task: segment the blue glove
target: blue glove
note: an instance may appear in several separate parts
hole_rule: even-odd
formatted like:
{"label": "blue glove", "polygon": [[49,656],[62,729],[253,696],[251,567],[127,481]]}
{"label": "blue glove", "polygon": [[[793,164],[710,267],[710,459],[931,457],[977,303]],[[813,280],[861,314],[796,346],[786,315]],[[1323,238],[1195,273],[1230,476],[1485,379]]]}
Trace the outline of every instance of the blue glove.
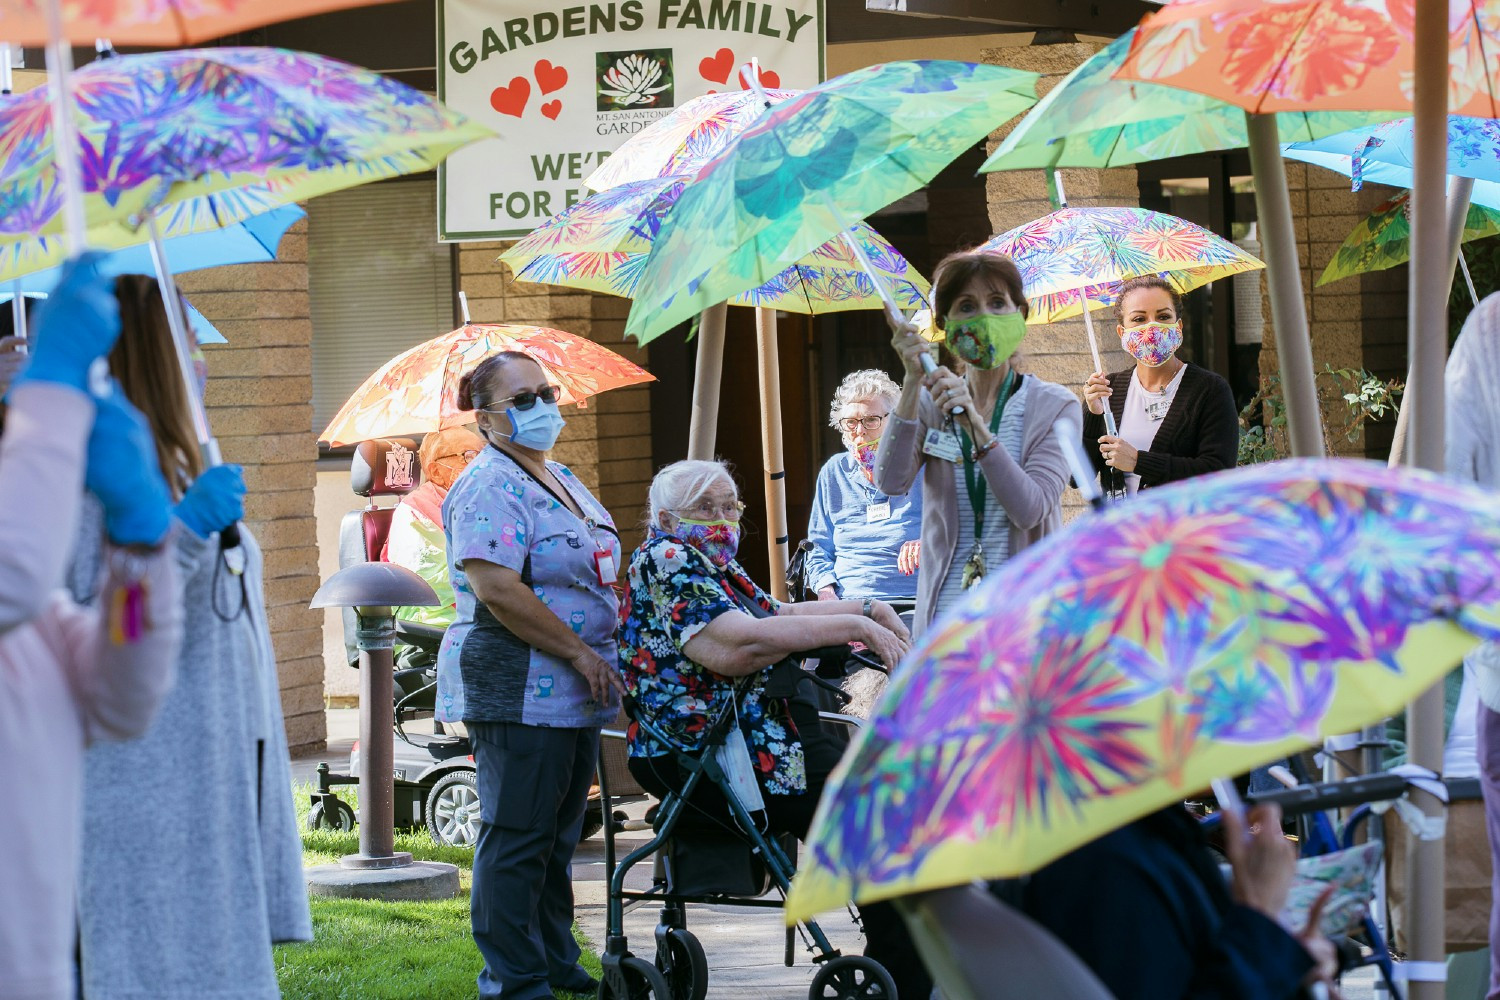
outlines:
{"label": "blue glove", "polygon": [[106,356],[114,345],[121,328],[119,305],[114,292],[114,279],[100,277],[97,266],[101,253],[86,253],[66,263],[57,287],[37,310],[34,341],[31,346],[31,361],[16,382],[35,381],[57,383],[88,392],[90,368],[95,361]]}
{"label": "blue glove", "polygon": [[106,533],[116,545],[156,546],[163,540],[170,527],[171,506],[170,493],[160,467],[154,436],[145,418],[112,382],[106,395],[98,401],[95,421],[88,443],[85,485],[104,505]]}
{"label": "blue glove", "polygon": [[206,539],[215,531],[220,531],[243,518],[246,489],[241,466],[235,465],[221,465],[207,469],[190,485],[183,498],[174,509],[175,516],[199,537]]}

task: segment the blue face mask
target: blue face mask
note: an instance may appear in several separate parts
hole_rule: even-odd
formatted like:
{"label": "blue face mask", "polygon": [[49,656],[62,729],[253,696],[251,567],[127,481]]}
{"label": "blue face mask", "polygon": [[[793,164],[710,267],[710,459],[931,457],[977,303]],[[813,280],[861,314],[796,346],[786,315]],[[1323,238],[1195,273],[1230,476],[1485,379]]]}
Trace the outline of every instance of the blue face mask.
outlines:
{"label": "blue face mask", "polygon": [[538,400],[529,409],[521,410],[511,407],[505,411],[513,426],[513,432],[508,439],[513,443],[537,451],[548,451],[553,447],[565,423],[556,403],[548,403]]}

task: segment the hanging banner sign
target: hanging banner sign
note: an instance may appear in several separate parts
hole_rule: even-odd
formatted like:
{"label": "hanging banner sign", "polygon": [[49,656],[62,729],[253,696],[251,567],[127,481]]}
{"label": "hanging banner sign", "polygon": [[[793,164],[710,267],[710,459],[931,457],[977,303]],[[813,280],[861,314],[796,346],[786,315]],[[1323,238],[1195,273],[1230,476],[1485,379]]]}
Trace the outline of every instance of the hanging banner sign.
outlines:
{"label": "hanging banner sign", "polygon": [[453,109],[496,130],[500,138],[473,144],[454,153],[438,168],[439,239],[453,241],[518,237],[589,194],[583,182],[624,140],[694,97],[747,86],[738,69],[755,57],[759,62],[763,87],[801,90],[823,79],[824,0],[622,0],[539,9],[545,0],[438,0],[438,96]]}

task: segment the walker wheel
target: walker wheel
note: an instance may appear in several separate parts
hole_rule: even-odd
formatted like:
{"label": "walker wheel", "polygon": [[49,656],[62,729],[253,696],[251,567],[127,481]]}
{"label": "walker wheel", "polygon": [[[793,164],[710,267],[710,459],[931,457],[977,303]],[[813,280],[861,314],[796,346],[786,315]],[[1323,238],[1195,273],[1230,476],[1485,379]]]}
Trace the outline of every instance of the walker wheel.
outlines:
{"label": "walker wheel", "polygon": [[658,949],[655,961],[657,969],[662,973],[670,988],[670,1000],[705,1000],[707,994],[708,966],[705,951],[696,936],[686,929],[676,928],[667,932],[665,949]]}
{"label": "walker wheel", "polygon": [[878,962],[865,956],[850,955],[835,958],[822,965],[814,976],[809,993],[810,1000],[897,1000],[898,996],[894,981],[889,972]]}
{"label": "walker wheel", "polygon": [[665,978],[654,965],[634,956],[627,956],[620,961],[618,971],[605,968],[598,992],[598,1000],[672,1000],[673,995]]}

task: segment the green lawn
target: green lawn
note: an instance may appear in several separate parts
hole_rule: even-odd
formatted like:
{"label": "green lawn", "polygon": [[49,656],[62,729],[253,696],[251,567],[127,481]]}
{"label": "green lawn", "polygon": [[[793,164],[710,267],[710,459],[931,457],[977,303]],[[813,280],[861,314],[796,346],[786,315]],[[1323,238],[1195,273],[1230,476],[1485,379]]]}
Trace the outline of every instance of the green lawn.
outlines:
{"label": "green lawn", "polygon": [[[391,902],[314,898],[310,899],[316,939],[309,943],[276,946],[275,955],[284,1000],[468,1000],[476,995],[475,980],[483,965],[469,933],[469,891],[473,852],[460,848],[440,847],[424,832],[396,836],[396,850],[410,852],[414,859],[454,863],[460,868],[461,894],[457,899],[434,902]],[[358,850],[357,832],[302,831],[305,865],[327,864]],[[600,972],[597,957],[581,938],[584,966],[596,978]],[[308,809],[308,788],[295,789],[301,823]],[[353,802],[353,789],[339,790],[340,797]]]}

